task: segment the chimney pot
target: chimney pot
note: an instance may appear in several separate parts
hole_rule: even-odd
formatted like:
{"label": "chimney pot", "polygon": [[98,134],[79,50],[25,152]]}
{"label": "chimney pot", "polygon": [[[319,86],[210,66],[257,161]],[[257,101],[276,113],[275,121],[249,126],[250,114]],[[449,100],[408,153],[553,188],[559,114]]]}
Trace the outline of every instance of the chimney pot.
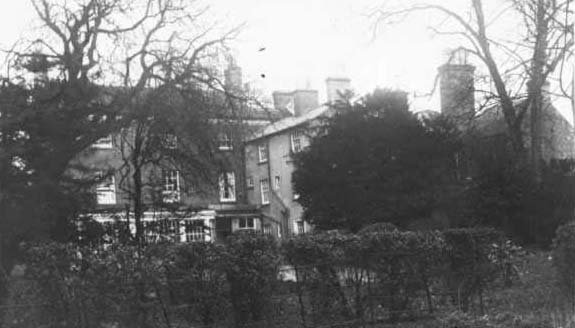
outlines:
{"label": "chimney pot", "polygon": [[351,81],[349,78],[341,77],[330,77],[326,79],[327,102],[331,104],[344,99],[340,96],[347,91],[351,91]]}

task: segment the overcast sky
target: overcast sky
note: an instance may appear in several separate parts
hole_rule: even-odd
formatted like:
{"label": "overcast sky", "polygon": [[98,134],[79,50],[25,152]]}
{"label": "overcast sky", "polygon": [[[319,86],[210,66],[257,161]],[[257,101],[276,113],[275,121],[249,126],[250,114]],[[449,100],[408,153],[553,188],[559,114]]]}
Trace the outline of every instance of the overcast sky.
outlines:
{"label": "overcast sky", "polygon": [[[212,6],[212,15],[230,26],[244,22],[246,26],[239,38],[233,44],[233,51],[239,65],[243,68],[245,81],[269,94],[274,90],[287,90],[309,87],[320,90],[320,100],[325,100],[324,80],[331,76],[345,76],[351,78],[354,89],[360,94],[373,90],[376,86],[406,89],[412,96],[429,93],[432,89],[438,66],[445,62],[448,49],[456,47],[459,42],[451,38],[435,35],[427,26],[442,24],[442,28],[449,28],[444,21],[435,16],[420,14],[400,24],[382,26],[374,37],[373,21],[368,14],[387,0],[201,0]],[[30,27],[34,15],[28,0],[0,0],[3,9],[0,13],[0,45],[7,47],[17,39],[21,33]],[[499,34],[513,33],[514,25],[504,0],[485,0],[486,11],[499,19],[492,27]],[[415,97],[413,103],[416,110],[429,109],[438,109],[438,98]],[[468,4],[467,0],[436,0],[442,4],[463,12]],[[410,0],[394,1],[399,4]]]}

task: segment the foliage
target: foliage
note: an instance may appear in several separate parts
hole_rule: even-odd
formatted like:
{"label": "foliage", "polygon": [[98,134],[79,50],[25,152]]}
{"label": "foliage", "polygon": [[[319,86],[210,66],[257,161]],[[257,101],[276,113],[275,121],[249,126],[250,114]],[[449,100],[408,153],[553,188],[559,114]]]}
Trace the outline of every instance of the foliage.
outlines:
{"label": "foliage", "polygon": [[312,139],[310,147],[296,156],[293,178],[294,187],[305,212],[304,217],[318,229],[348,229],[355,232],[367,225],[378,222],[389,222],[404,228],[412,220],[429,217],[433,208],[450,198],[455,177],[453,157],[459,146],[457,132],[449,122],[441,117],[433,119],[421,119],[409,111],[406,96],[402,91],[376,90],[352,105],[337,104],[333,117],[329,118],[323,130]]}
{"label": "foliage", "polygon": [[557,273],[557,279],[558,289],[569,305],[571,311],[575,310],[575,222],[570,222],[561,226],[557,229],[556,236],[553,242],[553,250],[552,254],[553,260],[553,264]]}
{"label": "foliage", "polygon": [[269,235],[264,235],[248,232],[241,232],[228,237],[226,251],[223,257],[227,280],[230,287],[230,300],[236,326],[241,327],[250,324],[263,327],[267,326],[266,320],[270,320],[272,296],[279,272],[280,259],[278,246],[274,238]]}
{"label": "foliage", "polygon": [[285,242],[283,246],[286,259],[294,268],[296,275],[302,321],[310,320],[315,324],[345,320],[368,320],[384,316],[394,321],[406,316],[410,317],[410,308],[423,291],[428,311],[433,311],[432,291],[440,276],[439,268],[442,261],[443,242],[440,234],[429,232],[401,232],[397,230],[363,232],[359,235],[345,234],[334,231],[295,237]]}
{"label": "foliage", "polygon": [[[492,231],[478,230],[460,230],[440,232],[418,232],[391,229],[380,231],[365,231],[358,235],[334,231],[302,235],[286,240],[280,247],[271,236],[248,233],[233,234],[225,244],[199,243],[182,244],[162,243],[146,247],[76,245],[51,243],[25,246],[25,261],[10,277],[8,298],[3,313],[3,327],[35,327],[45,325],[64,327],[171,327],[181,325],[199,325],[209,327],[247,327],[295,325],[312,326],[346,322],[352,325],[410,320],[454,309],[442,300],[446,291],[453,293],[455,285],[464,295],[454,296],[457,305],[464,302],[462,298],[491,291],[494,286],[491,282],[498,276],[501,261],[506,260],[502,247],[494,247],[493,242],[498,235]],[[282,256],[289,266],[282,269],[295,272],[295,282],[288,282],[278,274]],[[469,312],[475,313],[470,305]]]}
{"label": "foliage", "polygon": [[226,319],[226,317],[221,315],[229,310],[230,304],[228,297],[229,288],[226,280],[225,263],[223,259],[224,251],[224,246],[211,243],[194,243],[190,244],[163,245],[155,246],[158,258],[162,259],[165,272],[166,286],[170,293],[171,304],[182,307],[178,312],[188,323],[196,323],[207,326]]}
{"label": "foliage", "polygon": [[499,272],[499,268],[497,264],[499,253],[493,253],[501,248],[493,248],[502,242],[503,239],[501,233],[491,229],[452,229],[444,232],[444,236],[446,245],[446,257],[448,269],[446,271],[446,282],[451,293],[452,300],[458,307],[462,311],[467,312],[473,304],[472,301],[475,296],[479,299],[480,312],[484,312],[483,294],[488,284],[496,279]]}
{"label": "foliage", "polygon": [[524,165],[517,165],[505,155],[504,150],[496,145],[490,145],[484,149],[476,150],[474,154],[476,161],[477,170],[468,189],[462,194],[465,204],[458,204],[465,212],[460,215],[473,219],[465,224],[488,226],[503,230],[507,234],[522,244],[549,247],[558,226],[573,217],[575,209],[575,181],[571,173],[572,164],[566,163],[554,162],[544,165],[540,181],[536,181],[530,169]]}

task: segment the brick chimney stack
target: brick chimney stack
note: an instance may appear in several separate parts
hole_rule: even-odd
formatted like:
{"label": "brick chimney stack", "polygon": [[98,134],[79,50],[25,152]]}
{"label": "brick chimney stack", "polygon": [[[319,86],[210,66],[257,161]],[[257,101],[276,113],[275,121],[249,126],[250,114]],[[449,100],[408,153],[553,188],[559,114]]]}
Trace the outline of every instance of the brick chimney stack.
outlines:
{"label": "brick chimney stack", "polygon": [[329,104],[334,103],[339,100],[342,100],[340,95],[347,91],[351,91],[351,81],[349,78],[341,77],[330,77],[326,79],[327,101]]}
{"label": "brick chimney stack", "polygon": [[441,111],[442,113],[451,117],[457,122],[465,123],[473,117],[475,100],[474,95],[474,75],[475,67],[467,63],[467,54],[461,49],[454,53],[451,59],[445,64],[439,67]]}
{"label": "brick chimney stack", "polygon": [[319,107],[318,92],[317,90],[307,89],[298,89],[293,92],[294,109],[294,113],[296,116],[300,116],[314,109]]}
{"label": "brick chimney stack", "polygon": [[295,116],[293,100],[294,102],[293,96],[293,92],[281,91],[274,91],[272,94],[274,106],[275,109],[282,110],[288,110],[293,116],[294,114]]}

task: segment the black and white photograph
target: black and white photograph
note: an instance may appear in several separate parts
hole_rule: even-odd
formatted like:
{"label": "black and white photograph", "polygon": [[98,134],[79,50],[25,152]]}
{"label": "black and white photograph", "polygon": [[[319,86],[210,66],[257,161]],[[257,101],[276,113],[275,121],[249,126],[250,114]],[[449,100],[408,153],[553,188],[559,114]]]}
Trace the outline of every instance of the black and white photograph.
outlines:
{"label": "black and white photograph", "polygon": [[575,0],[0,0],[0,328],[575,328]]}

